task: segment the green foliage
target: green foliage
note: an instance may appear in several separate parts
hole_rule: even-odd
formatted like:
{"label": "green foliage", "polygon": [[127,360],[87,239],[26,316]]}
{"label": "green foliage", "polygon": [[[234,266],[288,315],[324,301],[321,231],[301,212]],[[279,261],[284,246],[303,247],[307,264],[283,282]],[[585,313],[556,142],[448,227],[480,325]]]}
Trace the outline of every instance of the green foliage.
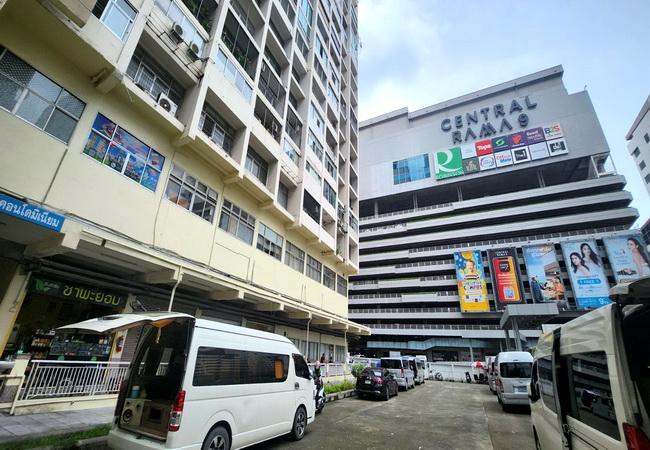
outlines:
{"label": "green foliage", "polygon": [[351,370],[352,375],[356,378],[358,378],[361,372],[367,367],[365,364],[361,363],[356,363],[352,365]]}
{"label": "green foliage", "polygon": [[346,380],[341,383],[333,384],[328,384],[324,386],[324,390],[325,394],[329,394],[339,392],[350,390],[355,388],[355,384],[352,382]]}
{"label": "green foliage", "polygon": [[50,446],[56,449],[63,449],[72,448],[78,441],[107,435],[111,427],[110,425],[104,425],[84,431],[72,433],[53,435],[36,438],[15,442],[7,442],[0,445],[3,450],[19,450]]}

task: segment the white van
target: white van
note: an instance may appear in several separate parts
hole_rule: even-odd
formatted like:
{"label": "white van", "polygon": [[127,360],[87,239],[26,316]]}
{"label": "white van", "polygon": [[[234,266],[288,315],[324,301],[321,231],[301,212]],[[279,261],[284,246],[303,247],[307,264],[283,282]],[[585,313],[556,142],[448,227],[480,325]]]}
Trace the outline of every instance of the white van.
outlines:
{"label": "white van", "polygon": [[62,327],[100,333],[110,333],[139,326],[142,328],[137,350],[121,389],[116,408],[114,424],[107,440],[111,448],[123,450],[148,449],[237,449],[289,433],[293,439],[300,440],[304,435],[308,424],[313,422],[315,413],[314,386],[307,364],[292,342],[280,335],[195,318],[186,314],[170,312],[116,314]]}
{"label": "white van", "polygon": [[495,362],[496,356],[489,356],[486,361],[487,373],[487,379],[489,388],[491,392],[495,395],[497,394],[496,387],[496,375],[497,371],[496,370]]}
{"label": "white van", "polygon": [[532,362],[533,364],[533,357],[529,352],[515,351],[509,351],[507,352],[500,352],[495,359],[495,365],[497,373],[495,383],[498,400],[504,411],[511,405],[528,405],[529,401],[527,391],[527,387],[530,381]]}
{"label": "white van", "polygon": [[416,355],[416,359],[420,360],[422,364],[424,381],[425,380],[430,379],[432,379],[432,375],[430,373],[430,369],[427,362],[427,358],[426,355]]}
{"label": "white van", "polygon": [[601,307],[569,322],[556,329],[541,336],[534,354],[535,360],[529,390],[534,437],[538,449],[559,449],[565,444],[574,450],[587,449],[650,449],[650,418],[648,414],[650,403],[650,325],[650,276],[626,285],[617,285],[609,291],[615,303]]}
{"label": "white van", "polygon": [[382,368],[388,369],[390,373],[394,376],[397,382],[398,386],[407,390],[415,386],[414,375],[413,369],[409,368],[408,361],[404,360],[403,357],[382,357],[380,363]]}
{"label": "white van", "polygon": [[414,383],[417,385],[423,384],[425,381],[425,365],[423,361],[417,357],[412,356],[403,357],[408,360],[409,367],[413,370],[414,374]]}

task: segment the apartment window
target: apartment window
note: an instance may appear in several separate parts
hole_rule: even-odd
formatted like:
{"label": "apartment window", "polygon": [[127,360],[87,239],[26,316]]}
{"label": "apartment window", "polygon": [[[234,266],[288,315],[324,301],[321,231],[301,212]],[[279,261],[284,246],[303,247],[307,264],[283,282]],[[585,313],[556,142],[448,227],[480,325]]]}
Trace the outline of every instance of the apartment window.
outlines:
{"label": "apartment window", "polygon": [[213,141],[230,155],[233,145],[235,130],[227,124],[225,120],[213,109],[208,104],[204,104],[199,123],[199,129]]}
{"label": "apartment window", "polygon": [[249,103],[252,97],[253,89],[243,74],[233,61],[226,54],[221,48],[218,48],[216,55],[215,65],[236,88]]}
{"label": "apartment window", "polygon": [[172,169],[165,194],[166,198],[178,205],[212,223],[216,209],[217,193],[206,185],[190,175],[178,166],[174,165]]}
{"label": "apartment window", "polygon": [[310,109],[310,122],[323,136],[325,132],[325,124],[323,119],[312,102]]}
{"label": "apartment window", "polygon": [[305,191],[303,201],[303,209],[307,214],[310,217],[317,223],[320,223],[320,205],[309,193]]}
{"label": "apartment window", "polygon": [[322,182],[322,178],[316,169],[308,162],[306,162],[306,170],[319,184]]}
{"label": "apartment window", "polygon": [[648,133],[645,133],[644,135],[644,139],[646,143],[650,143],[650,137]]}
{"label": "apartment window", "polygon": [[287,139],[285,137],[284,142],[284,151],[287,155],[291,161],[292,161],[297,165],[298,165],[300,160],[300,156],[293,146],[289,143]]}
{"label": "apartment window", "polygon": [[326,266],[323,266],[323,284],[327,287],[333,290],[336,290],[336,273],[332,270]]}
{"label": "apartment window", "polygon": [[87,142],[83,150],[85,154],[149,189],[155,191],[165,159],[165,157],[101,114],[98,114],[95,120]]}
{"label": "apartment window", "polygon": [[644,179],[646,183],[646,184],[650,184],[650,174],[649,174],[645,176]]}
{"label": "apartment window", "polygon": [[263,184],[266,185],[267,178],[268,172],[268,163],[257,154],[253,149],[249,147],[247,153],[245,166],[248,171]]}
{"label": "apartment window", "polygon": [[646,167],[646,164],[644,160],[642,160],[639,164],[639,169],[642,170]]}
{"label": "apartment window", "polygon": [[325,45],[323,44],[321,39],[318,33],[316,35],[315,45],[314,48],[315,48],[315,52],[323,61],[325,66],[329,65],[328,64],[328,58],[327,49]]}
{"label": "apartment window", "polygon": [[310,0],[300,0],[299,12],[298,17],[298,25],[299,27],[306,37],[307,40],[309,40],[311,30],[311,26],[313,17],[313,10]]}
{"label": "apartment window", "polygon": [[337,292],[341,295],[347,297],[347,280],[343,277],[339,275],[337,277]]}
{"label": "apartment window", "polygon": [[318,260],[314,258],[307,254],[307,268],[306,275],[310,278],[320,283],[322,274],[322,264]]}
{"label": "apartment window", "polygon": [[80,100],[39,72],[9,51],[0,47],[0,107],[17,116],[65,143],[69,142],[70,138],[85,107],[85,103]]}
{"label": "apartment window", "polygon": [[429,159],[427,154],[425,154],[393,162],[393,170],[394,184],[399,184],[418,180],[430,177],[430,172]]}
{"label": "apartment window", "polygon": [[135,84],[153,99],[158,101],[161,94],[167,96],[176,106],[180,104],[184,95],[184,89],[140,47],[137,47],[127,69],[127,76],[132,79]]}
{"label": "apartment window", "polygon": [[332,206],[336,207],[336,197],[337,195],[335,190],[326,182],[324,182],[323,185],[323,195]]}
{"label": "apartment window", "polygon": [[326,151],[325,156],[325,166],[327,171],[330,175],[332,178],[336,180],[337,176],[337,168],[335,163]]}
{"label": "apartment window", "polygon": [[287,379],[289,364],[289,357],[288,355],[200,346],[197,353],[192,385],[195,386],[235,385],[261,383],[281,383]]}
{"label": "apartment window", "polygon": [[183,4],[188,8],[193,15],[207,32],[209,33],[211,29],[214,17],[217,7],[217,2],[214,0],[182,0]]}
{"label": "apartment window", "polygon": [[258,249],[266,253],[280,261],[281,260],[284,238],[272,230],[262,223],[260,224],[258,232],[257,249]]}
{"label": "apartment window", "polygon": [[206,42],[203,37],[203,34],[195,24],[195,19],[199,19],[200,24],[209,32],[211,27],[212,17],[197,17],[195,6],[208,5],[209,0],[203,0],[199,1],[193,0],[183,0],[183,2],[191,12],[192,11],[195,17],[192,17],[192,14],[187,14],[185,10],[181,8],[179,0],[155,0],[157,7],[173,22],[181,26],[183,30],[182,40],[189,46],[193,44],[197,45],[199,49],[199,54],[202,54]]}
{"label": "apartment window", "polygon": [[278,188],[278,202],[283,208],[288,209],[288,202],[289,190],[287,186],[280,182]]}
{"label": "apartment window", "polygon": [[255,218],[234,204],[227,200],[224,200],[219,223],[220,228],[237,237],[248,244],[252,244],[255,226]]}
{"label": "apartment window", "polygon": [[554,413],[556,410],[553,370],[551,361],[551,357],[543,357],[538,360],[538,367],[537,365],[538,372],[540,395],[545,406],[552,410]]}
{"label": "apartment window", "polygon": [[134,20],[137,14],[137,10],[130,5],[126,0],[99,0],[95,5],[92,12],[107,28],[121,40],[125,39],[132,26]]}
{"label": "apartment window", "polygon": [[640,151],[638,147],[636,147],[633,152],[634,153],[632,153],[634,157],[639,157],[640,153]]}
{"label": "apartment window", "polygon": [[305,252],[300,249],[296,246],[291,243],[287,240],[284,261],[285,264],[303,274],[304,269],[305,257]]}
{"label": "apartment window", "polygon": [[308,138],[308,146],[318,158],[321,162],[323,159],[324,150],[323,147],[318,140],[311,131],[309,131]]}
{"label": "apartment window", "polygon": [[221,38],[223,42],[230,51],[236,60],[252,79],[254,79],[259,52],[238,21],[233,14],[229,11],[225,22],[223,32]]}

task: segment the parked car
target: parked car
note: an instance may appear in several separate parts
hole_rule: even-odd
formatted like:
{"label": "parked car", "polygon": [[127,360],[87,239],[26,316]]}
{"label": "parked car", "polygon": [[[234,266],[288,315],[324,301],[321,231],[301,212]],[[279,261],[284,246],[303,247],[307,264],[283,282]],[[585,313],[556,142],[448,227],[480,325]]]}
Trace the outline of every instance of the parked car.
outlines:
{"label": "parked car", "polygon": [[306,362],[296,347],[286,338],[276,334],[195,318],[186,314],[170,312],[119,314],[93,319],[63,327],[98,333],[110,333],[135,327],[142,326],[137,350],[118,396],[114,424],[109,434],[108,445],[115,449],[237,449],[286,434],[297,440],[301,439],[315,416],[314,383]]}
{"label": "parked car", "polygon": [[609,291],[615,303],[598,308],[541,336],[535,349],[532,376],[529,387],[533,432],[537,448],[544,450],[562,448],[564,442],[568,444],[564,448],[635,449],[650,449],[650,420],[650,353],[647,348],[650,337],[650,276],[625,285],[617,285]]}
{"label": "parked car", "polygon": [[496,387],[498,400],[504,411],[511,405],[528,405],[529,403],[527,392],[527,387],[530,381],[533,358],[529,352],[515,351],[510,351],[506,352],[500,352],[495,359],[495,365],[497,372],[495,383]]}
{"label": "parked car", "polygon": [[367,395],[376,396],[385,400],[389,400],[390,397],[394,395],[398,395],[398,385],[393,374],[390,373],[388,369],[376,368],[366,368],[361,373],[356,382],[356,392],[360,399]]}
{"label": "parked car", "polygon": [[495,364],[496,356],[489,356],[486,361],[487,373],[487,380],[490,391],[495,395],[497,394],[496,387],[496,376],[497,372]]}
{"label": "parked car", "polygon": [[401,357],[385,357],[381,359],[381,369],[388,369],[391,374],[392,374],[397,382],[398,386],[407,390],[415,386],[413,370],[408,365]]}

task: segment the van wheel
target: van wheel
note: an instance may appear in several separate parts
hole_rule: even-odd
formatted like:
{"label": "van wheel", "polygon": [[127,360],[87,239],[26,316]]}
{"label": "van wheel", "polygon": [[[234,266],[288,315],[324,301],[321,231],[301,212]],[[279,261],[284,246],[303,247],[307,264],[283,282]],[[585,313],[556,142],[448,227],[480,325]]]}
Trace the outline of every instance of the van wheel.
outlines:
{"label": "van wheel", "polygon": [[307,415],[306,411],[304,407],[300,406],[297,410],[294,417],[293,427],[291,433],[292,439],[296,441],[300,440],[304,437],[306,429],[307,423]]}
{"label": "van wheel", "polygon": [[218,426],[209,432],[202,446],[202,450],[230,450],[230,439],[227,431],[223,426]]}

